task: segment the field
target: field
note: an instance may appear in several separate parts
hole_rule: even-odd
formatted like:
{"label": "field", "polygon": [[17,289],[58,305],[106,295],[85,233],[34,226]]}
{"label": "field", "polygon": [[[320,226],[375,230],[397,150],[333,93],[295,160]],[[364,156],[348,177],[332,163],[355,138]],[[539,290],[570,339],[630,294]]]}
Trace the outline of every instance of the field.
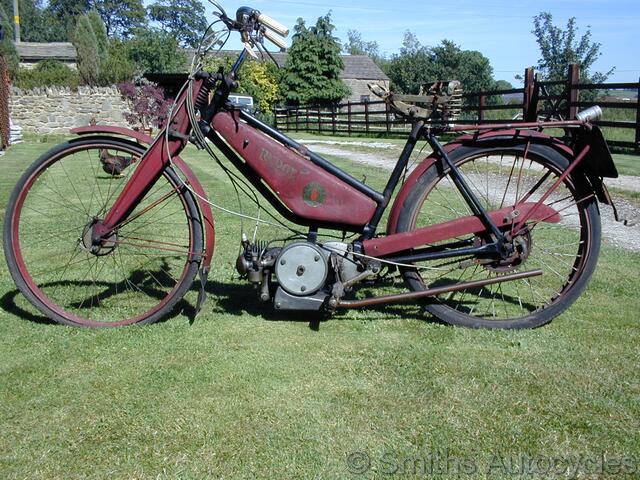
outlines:
{"label": "field", "polygon": [[[571,309],[543,328],[530,331],[484,331],[442,326],[414,305],[345,312],[319,323],[304,314],[280,314],[253,301],[256,292],[234,272],[241,222],[216,211],[216,253],[207,288],[209,299],[199,317],[192,317],[196,291],[189,292],[184,307],[172,318],[150,326],[95,330],[70,328],[51,323],[30,307],[15,288],[3,260],[0,265],[0,478],[337,478],[535,478],[636,478],[640,473],[640,326],[638,322],[640,255],[604,243],[599,266],[587,291]],[[36,157],[62,138],[29,139],[0,158],[0,220],[16,179]],[[217,165],[191,147],[185,155],[215,203],[236,209],[233,190]],[[336,158],[338,164],[377,189],[384,185],[386,171]],[[618,157],[626,175],[638,174],[638,157]],[[266,228],[258,236],[268,238],[275,234]],[[245,220],[245,230],[252,232],[254,227]]]}

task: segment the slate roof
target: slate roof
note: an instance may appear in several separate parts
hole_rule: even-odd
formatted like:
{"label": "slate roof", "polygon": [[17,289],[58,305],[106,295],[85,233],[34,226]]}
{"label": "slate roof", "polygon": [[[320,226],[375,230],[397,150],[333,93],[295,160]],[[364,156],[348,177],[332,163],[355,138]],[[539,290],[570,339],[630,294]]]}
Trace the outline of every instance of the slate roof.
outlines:
{"label": "slate roof", "polygon": [[63,61],[70,61],[75,62],[76,58],[76,50],[72,43],[66,42],[39,43],[33,42],[21,42],[15,44],[20,59],[24,61],[36,61],[48,59],[53,59]]}

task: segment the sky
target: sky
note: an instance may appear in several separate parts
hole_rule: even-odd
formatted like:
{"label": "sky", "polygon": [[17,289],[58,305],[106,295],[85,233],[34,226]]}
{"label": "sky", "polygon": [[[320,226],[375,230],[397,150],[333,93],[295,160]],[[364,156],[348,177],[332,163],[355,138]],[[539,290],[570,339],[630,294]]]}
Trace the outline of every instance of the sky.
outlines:
{"label": "sky", "polygon": [[[539,50],[532,33],[534,16],[542,11],[550,11],[557,26],[565,26],[569,17],[576,16],[579,36],[590,26],[593,41],[601,43],[601,55],[591,70],[605,72],[616,66],[616,70],[609,80],[616,82],[638,82],[640,75],[640,0],[538,0],[534,1],[462,0],[435,1],[395,0],[352,0],[348,2],[337,0],[248,0],[244,3],[219,0],[230,16],[240,5],[248,5],[292,28],[299,16],[308,24],[314,24],[317,18],[331,11],[336,36],[345,41],[350,28],[359,31],[364,41],[377,41],[381,52],[388,56],[399,52],[405,30],[409,30],[416,34],[422,45],[433,46],[445,39],[452,40],[466,50],[478,50],[490,60],[494,70],[494,78],[507,80],[516,86],[515,74],[522,74],[527,66],[535,65],[540,57]],[[231,48],[239,48],[240,42],[228,43]]]}

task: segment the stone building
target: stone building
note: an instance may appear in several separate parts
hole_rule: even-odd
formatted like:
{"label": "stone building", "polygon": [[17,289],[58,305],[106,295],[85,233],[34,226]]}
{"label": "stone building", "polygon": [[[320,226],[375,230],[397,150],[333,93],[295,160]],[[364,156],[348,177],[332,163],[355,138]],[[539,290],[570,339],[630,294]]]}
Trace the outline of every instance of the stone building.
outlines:
{"label": "stone building", "polygon": [[15,44],[20,60],[20,67],[32,68],[40,61],[49,59],[53,60],[57,60],[73,68],[76,68],[76,50],[73,44],[68,42],[36,43],[38,42],[21,42]]}
{"label": "stone building", "polygon": [[[351,90],[351,94],[342,100],[343,103],[349,102],[362,102],[372,100],[370,91],[367,86],[370,83],[376,83],[388,89],[390,79],[371,58],[365,55],[341,55],[345,67],[339,76]],[[274,58],[280,67],[283,67],[286,61],[287,53],[273,53]]]}

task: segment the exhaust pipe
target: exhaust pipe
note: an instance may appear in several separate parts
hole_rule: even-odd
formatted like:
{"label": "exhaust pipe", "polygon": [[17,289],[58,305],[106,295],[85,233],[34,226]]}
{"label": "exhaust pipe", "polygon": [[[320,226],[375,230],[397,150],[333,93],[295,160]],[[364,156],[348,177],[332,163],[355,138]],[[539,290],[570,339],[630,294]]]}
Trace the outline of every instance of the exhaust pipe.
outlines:
{"label": "exhaust pipe", "polygon": [[597,120],[601,118],[603,114],[602,109],[596,105],[580,112],[576,115],[576,119],[584,123],[592,122]]}

